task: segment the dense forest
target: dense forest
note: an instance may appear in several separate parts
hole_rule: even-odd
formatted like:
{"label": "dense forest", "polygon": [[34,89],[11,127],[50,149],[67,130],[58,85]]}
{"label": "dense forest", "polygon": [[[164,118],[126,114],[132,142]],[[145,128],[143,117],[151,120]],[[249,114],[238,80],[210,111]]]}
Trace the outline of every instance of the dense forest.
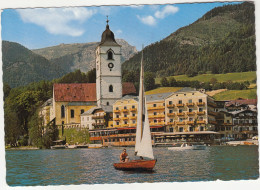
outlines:
{"label": "dense forest", "polygon": [[[256,71],[256,57],[255,34],[255,18],[254,14],[255,10],[253,3],[245,2],[245,3],[234,5],[229,5],[215,8],[207,13],[191,25],[181,28],[166,38],[148,46],[143,50],[144,58],[144,70],[155,73],[157,77],[185,74],[189,76],[205,73],[209,71],[216,74],[219,73],[235,72]],[[122,67],[125,73],[130,71],[137,72],[140,64],[141,53],[137,53],[134,57],[123,63]]]}

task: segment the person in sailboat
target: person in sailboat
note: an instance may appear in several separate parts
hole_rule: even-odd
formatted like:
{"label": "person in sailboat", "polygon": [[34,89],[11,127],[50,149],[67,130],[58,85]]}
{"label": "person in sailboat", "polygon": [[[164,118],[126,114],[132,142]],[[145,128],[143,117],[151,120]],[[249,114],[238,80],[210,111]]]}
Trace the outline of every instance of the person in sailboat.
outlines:
{"label": "person in sailboat", "polygon": [[120,155],[120,162],[128,162],[129,160],[128,154],[126,153],[126,149],[124,149],[122,153]]}

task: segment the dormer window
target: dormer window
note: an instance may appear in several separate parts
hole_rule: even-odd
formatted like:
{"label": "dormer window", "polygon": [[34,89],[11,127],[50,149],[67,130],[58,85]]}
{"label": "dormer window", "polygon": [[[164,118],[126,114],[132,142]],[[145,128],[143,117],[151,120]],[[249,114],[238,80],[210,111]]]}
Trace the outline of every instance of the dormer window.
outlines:
{"label": "dormer window", "polygon": [[107,58],[108,60],[112,60],[113,58],[113,52],[112,51],[108,51],[107,55],[108,57]]}

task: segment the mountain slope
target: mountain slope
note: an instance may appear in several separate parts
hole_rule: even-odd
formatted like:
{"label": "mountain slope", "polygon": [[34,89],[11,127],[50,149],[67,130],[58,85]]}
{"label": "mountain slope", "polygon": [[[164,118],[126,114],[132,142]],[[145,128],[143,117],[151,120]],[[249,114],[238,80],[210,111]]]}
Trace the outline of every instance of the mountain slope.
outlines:
{"label": "mountain slope", "polygon": [[[32,51],[46,58],[52,62],[53,63],[58,65],[62,65],[62,66],[66,72],[70,72],[79,69],[83,72],[86,72],[94,68],[95,68],[95,48],[98,46],[99,42],[89,42],[91,43],[87,43],[65,44],[61,44],[56,46],[39,49],[33,50]],[[135,47],[128,44],[125,40],[121,39],[117,39],[117,42],[122,46],[121,50],[122,54],[122,62],[129,59],[132,56],[137,53],[137,51]]]}
{"label": "mountain slope", "polygon": [[[164,39],[148,46],[144,50],[145,71],[155,72],[157,76],[164,76],[186,74],[191,76],[199,72],[205,72],[210,71],[215,74],[219,73],[234,72],[256,71],[256,66],[255,27],[254,4],[246,2],[245,3],[214,8],[195,22],[188,26],[181,28]],[[127,71],[132,70],[137,71],[140,64],[141,54],[138,53],[122,65],[123,70]]]}
{"label": "mountain slope", "polygon": [[51,80],[55,78],[58,78],[64,75],[65,73],[59,66],[55,65],[50,62],[45,58],[32,52],[32,51],[17,43],[5,41],[2,42],[3,70],[3,82],[8,83],[12,87],[22,86],[32,82],[43,80]]}

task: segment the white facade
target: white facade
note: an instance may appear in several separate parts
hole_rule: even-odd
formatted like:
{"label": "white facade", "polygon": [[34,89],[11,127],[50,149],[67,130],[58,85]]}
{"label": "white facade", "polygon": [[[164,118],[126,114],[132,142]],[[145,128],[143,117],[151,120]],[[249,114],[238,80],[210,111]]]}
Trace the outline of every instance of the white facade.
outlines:
{"label": "white facade", "polygon": [[94,126],[92,125],[95,121],[96,120],[92,119],[93,114],[87,114],[83,113],[85,114],[81,114],[80,119],[81,117],[81,126],[82,128],[86,128],[90,130],[94,129]]}
{"label": "white facade", "polygon": [[96,82],[97,100],[97,104],[98,106],[103,105],[113,105],[113,103],[117,100],[122,98],[122,94],[121,65],[121,46],[119,45],[115,45],[101,44],[97,47],[96,52]]}

